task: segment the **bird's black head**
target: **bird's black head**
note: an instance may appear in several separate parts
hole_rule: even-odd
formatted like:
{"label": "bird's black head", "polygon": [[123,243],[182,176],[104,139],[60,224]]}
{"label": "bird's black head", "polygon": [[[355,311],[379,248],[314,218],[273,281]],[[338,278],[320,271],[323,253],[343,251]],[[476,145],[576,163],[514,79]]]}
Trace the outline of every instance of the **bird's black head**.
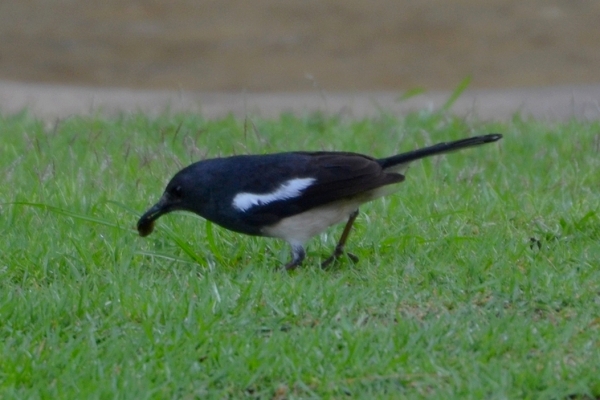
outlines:
{"label": "bird's black head", "polygon": [[154,222],[162,215],[178,210],[189,211],[201,215],[203,207],[208,198],[208,194],[207,190],[210,186],[205,181],[210,178],[202,169],[201,163],[197,163],[189,166],[178,172],[171,180],[168,184],[162,196],[158,202],[142,215],[137,224],[137,228],[140,236],[146,236],[153,232]]}

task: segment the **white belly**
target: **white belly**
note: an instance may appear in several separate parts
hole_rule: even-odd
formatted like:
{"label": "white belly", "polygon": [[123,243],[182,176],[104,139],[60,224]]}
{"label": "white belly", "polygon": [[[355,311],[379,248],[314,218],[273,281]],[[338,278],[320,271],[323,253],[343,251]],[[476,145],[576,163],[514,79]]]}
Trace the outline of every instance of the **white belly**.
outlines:
{"label": "white belly", "polygon": [[266,236],[281,238],[286,240],[291,243],[303,244],[309,239],[321,233],[331,226],[339,223],[348,219],[349,215],[356,210],[362,204],[398,190],[398,185],[388,185],[359,195],[349,199],[342,200],[311,209],[302,213],[284,219],[273,225],[263,228],[262,233]]}
{"label": "white belly", "polygon": [[263,233],[268,236],[282,238],[289,242],[304,243],[309,239],[321,233],[331,226],[346,220],[352,212],[356,210],[362,202],[352,199],[340,202],[336,202],[315,208],[293,216],[286,218],[271,226],[263,228]]}

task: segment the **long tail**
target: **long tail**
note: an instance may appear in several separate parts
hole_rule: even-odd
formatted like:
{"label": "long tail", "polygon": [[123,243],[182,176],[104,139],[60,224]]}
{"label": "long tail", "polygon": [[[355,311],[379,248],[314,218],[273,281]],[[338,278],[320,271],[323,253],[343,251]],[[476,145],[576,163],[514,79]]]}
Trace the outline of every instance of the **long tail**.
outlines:
{"label": "long tail", "polygon": [[461,149],[498,141],[502,138],[502,134],[490,134],[486,135],[473,137],[450,142],[439,143],[428,147],[377,160],[384,169],[403,164],[426,157],[454,151]]}

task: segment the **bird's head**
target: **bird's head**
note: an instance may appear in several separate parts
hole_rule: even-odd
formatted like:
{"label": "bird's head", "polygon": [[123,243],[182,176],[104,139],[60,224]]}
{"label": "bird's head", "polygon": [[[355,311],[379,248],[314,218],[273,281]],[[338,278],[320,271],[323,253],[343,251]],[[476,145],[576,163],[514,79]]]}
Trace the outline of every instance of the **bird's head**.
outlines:
{"label": "bird's head", "polygon": [[201,213],[203,205],[207,198],[207,185],[203,182],[202,175],[195,164],[192,165],[178,172],[171,180],[168,184],[160,200],[142,215],[137,224],[137,228],[140,236],[144,237],[152,233],[155,221],[161,216],[174,211],[180,210],[193,212],[197,214]]}

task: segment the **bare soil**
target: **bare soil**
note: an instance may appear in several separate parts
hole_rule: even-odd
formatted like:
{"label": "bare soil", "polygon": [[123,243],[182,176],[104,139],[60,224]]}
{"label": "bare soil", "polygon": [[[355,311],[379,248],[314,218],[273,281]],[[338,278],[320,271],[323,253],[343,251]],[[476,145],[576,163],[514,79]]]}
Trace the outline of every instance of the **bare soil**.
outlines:
{"label": "bare soil", "polygon": [[304,91],[319,88],[330,91],[397,90],[419,87],[430,89],[451,89],[470,74],[473,88],[497,88],[596,83],[600,81],[600,0],[453,0],[254,0],[250,1],[236,0],[10,0],[0,2],[0,80],[81,84],[85,85],[214,91]]}

